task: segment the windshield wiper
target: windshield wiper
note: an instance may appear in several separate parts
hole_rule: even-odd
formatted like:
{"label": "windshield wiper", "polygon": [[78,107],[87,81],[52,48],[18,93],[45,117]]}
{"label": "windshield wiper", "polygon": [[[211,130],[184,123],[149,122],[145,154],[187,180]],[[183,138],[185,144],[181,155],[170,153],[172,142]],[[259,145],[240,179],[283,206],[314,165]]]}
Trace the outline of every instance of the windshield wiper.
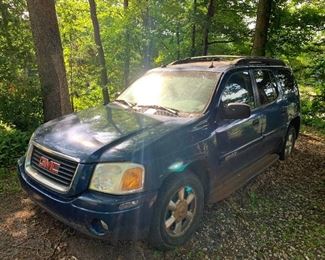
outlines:
{"label": "windshield wiper", "polygon": [[113,102],[115,102],[120,103],[126,105],[131,108],[133,108],[135,104],[132,104],[132,103],[122,99],[118,99]]}
{"label": "windshield wiper", "polygon": [[159,105],[137,105],[137,107],[145,107],[157,109],[163,110],[175,115],[178,115],[179,111],[179,110],[172,108],[166,107]]}

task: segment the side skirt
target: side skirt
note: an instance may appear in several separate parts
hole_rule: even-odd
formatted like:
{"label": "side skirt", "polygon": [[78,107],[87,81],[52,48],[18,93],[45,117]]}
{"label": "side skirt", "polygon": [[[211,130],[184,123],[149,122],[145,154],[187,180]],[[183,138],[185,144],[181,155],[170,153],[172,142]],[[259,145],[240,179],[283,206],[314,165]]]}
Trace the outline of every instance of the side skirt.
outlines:
{"label": "side skirt", "polygon": [[211,192],[209,198],[209,202],[212,203],[223,200],[229,196],[248,182],[253,178],[262,172],[267,168],[274,163],[279,159],[279,155],[275,154],[271,154],[262,158],[256,162],[235,174],[231,178],[227,179],[219,185],[216,186]]}

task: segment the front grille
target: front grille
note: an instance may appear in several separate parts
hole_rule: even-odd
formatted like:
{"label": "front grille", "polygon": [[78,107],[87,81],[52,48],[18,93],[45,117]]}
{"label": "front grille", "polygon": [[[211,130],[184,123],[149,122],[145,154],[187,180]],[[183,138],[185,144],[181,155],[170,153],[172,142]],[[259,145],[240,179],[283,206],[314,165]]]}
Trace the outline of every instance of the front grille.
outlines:
{"label": "front grille", "polygon": [[[54,155],[39,148],[35,146],[34,145],[31,157],[31,167],[41,175],[51,181],[66,187],[69,187],[72,181],[74,175],[76,171],[78,164],[77,162],[55,155]],[[58,167],[58,172],[54,174],[48,170],[43,168],[39,165],[40,159],[42,157],[44,157],[50,161],[53,161],[60,164],[59,169]]]}

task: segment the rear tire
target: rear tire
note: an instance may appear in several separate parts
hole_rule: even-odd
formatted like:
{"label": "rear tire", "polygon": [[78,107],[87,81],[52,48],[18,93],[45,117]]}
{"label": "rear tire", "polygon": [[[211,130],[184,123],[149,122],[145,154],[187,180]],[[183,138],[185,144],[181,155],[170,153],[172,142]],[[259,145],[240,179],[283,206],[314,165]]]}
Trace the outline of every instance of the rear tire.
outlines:
{"label": "rear tire", "polygon": [[172,249],[185,243],[189,240],[198,227],[203,214],[204,202],[204,189],[199,179],[192,172],[184,172],[168,179],[164,184],[159,193],[157,200],[156,205],[151,224],[151,228],[149,236],[149,243],[154,247],[160,250],[167,250]]}
{"label": "rear tire", "polygon": [[294,127],[293,126],[289,126],[286,136],[285,141],[283,145],[282,149],[280,153],[280,160],[287,160],[291,155],[294,148],[295,143],[296,139],[296,131]]}

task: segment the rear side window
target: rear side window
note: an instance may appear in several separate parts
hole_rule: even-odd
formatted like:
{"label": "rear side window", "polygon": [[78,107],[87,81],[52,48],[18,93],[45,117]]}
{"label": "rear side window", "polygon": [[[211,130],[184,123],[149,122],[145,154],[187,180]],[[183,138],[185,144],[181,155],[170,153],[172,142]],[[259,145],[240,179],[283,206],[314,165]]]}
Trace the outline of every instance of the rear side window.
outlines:
{"label": "rear side window", "polygon": [[261,69],[257,69],[253,71],[253,72],[258,92],[259,98],[261,105],[267,104],[272,102],[277,99],[279,93],[278,92],[277,86],[273,76],[270,71]]}
{"label": "rear side window", "polygon": [[251,81],[249,71],[239,71],[241,72],[237,72],[233,73],[227,81],[221,97],[221,99],[223,106],[224,106],[230,103],[243,103],[248,105],[252,108],[256,107],[255,106],[253,90]]}
{"label": "rear side window", "polygon": [[296,86],[295,81],[292,74],[290,70],[286,69],[279,69],[275,71],[274,72],[278,81],[279,85],[285,94],[296,91]]}

